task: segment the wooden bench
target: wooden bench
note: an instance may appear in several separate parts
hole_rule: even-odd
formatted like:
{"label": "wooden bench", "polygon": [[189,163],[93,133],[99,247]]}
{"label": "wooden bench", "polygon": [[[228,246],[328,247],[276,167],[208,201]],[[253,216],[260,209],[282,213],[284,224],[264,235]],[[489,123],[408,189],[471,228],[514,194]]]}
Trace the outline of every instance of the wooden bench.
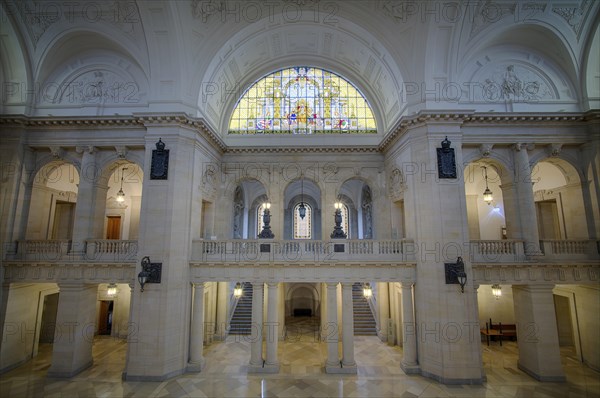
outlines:
{"label": "wooden bench", "polygon": [[480,333],[486,337],[486,341],[488,346],[490,345],[490,336],[496,337],[495,336],[501,337],[500,338],[500,345],[502,345],[502,335],[501,331],[494,329],[490,329],[489,325],[486,321],[486,325],[485,329],[480,329]]}
{"label": "wooden bench", "polygon": [[502,335],[503,336],[512,338],[510,339],[512,340],[516,340],[517,336],[517,329],[516,324],[503,324],[500,322],[496,324],[493,324],[491,318],[490,319],[490,329],[495,330],[499,330]]}

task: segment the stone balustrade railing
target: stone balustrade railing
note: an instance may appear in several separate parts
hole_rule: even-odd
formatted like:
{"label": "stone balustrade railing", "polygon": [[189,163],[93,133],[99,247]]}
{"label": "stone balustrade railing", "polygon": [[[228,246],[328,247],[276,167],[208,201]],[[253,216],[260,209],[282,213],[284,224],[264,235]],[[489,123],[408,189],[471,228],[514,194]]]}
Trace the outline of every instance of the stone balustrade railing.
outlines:
{"label": "stone balustrade railing", "polygon": [[540,243],[541,249],[545,256],[551,257],[559,259],[568,257],[569,258],[577,258],[595,260],[600,260],[600,241],[592,240],[541,240]]}
{"label": "stone balustrade railing", "polygon": [[17,242],[17,248],[16,253],[11,253],[7,254],[7,260],[33,261],[42,262],[73,261],[100,262],[132,262],[136,261],[137,255],[137,241],[133,240],[87,240],[83,251],[73,247],[70,240],[22,240]]}
{"label": "stone balustrade railing", "polygon": [[317,262],[358,261],[366,262],[375,261],[415,262],[415,248],[412,240],[399,240],[393,241],[381,240],[336,240],[326,241],[308,240],[304,241],[296,240],[291,241],[281,240],[222,240],[206,241],[201,240],[193,242],[191,261],[217,262]]}
{"label": "stone balustrade railing", "polygon": [[524,242],[520,240],[471,240],[471,261],[476,262],[521,262],[525,260],[524,247]]}

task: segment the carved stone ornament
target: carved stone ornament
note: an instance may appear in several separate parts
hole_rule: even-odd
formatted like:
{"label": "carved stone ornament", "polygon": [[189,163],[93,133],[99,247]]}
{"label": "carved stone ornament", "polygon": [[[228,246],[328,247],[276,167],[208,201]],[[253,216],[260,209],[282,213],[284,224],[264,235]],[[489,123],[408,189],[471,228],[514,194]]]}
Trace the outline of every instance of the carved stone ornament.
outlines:
{"label": "carved stone ornament", "polygon": [[159,141],[156,144],[156,149],[152,151],[151,171],[150,178],[152,180],[168,180],[169,149],[165,149],[165,145],[159,137]]}
{"label": "carved stone ornament", "polygon": [[454,148],[450,148],[451,142],[447,137],[441,142],[442,148],[437,148],[438,177],[441,179],[450,179],[457,178],[455,155]]}
{"label": "carved stone ornament", "polygon": [[556,157],[560,155],[562,147],[562,144],[558,144],[554,143],[556,144],[551,144],[548,149],[549,151],[550,156]]}
{"label": "carved stone ornament", "polygon": [[479,150],[480,148],[480,152],[483,157],[489,157],[491,153],[493,146],[493,144],[481,144]]}

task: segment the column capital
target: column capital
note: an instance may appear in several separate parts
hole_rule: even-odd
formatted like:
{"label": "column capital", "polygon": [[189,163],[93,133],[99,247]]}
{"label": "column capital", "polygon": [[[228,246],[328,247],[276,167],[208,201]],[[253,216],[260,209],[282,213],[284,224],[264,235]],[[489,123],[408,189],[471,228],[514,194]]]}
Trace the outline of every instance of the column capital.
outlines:
{"label": "column capital", "polygon": [[352,287],[354,283],[355,282],[340,282],[340,284],[341,284],[343,288],[352,288]]}
{"label": "column capital", "polygon": [[279,286],[279,282],[268,282],[266,283],[268,288],[270,289],[274,289],[278,287]]}
{"label": "column capital", "polygon": [[92,145],[86,145],[82,146],[76,146],[76,152],[82,154],[88,153],[89,154],[93,154],[96,152],[96,148]]}
{"label": "column capital", "polygon": [[196,288],[200,288],[200,287],[204,288],[206,286],[206,282],[190,282],[193,287]]}
{"label": "column capital", "polygon": [[326,285],[328,289],[330,289],[337,288],[337,284],[338,286],[339,282],[325,282]]}
{"label": "column capital", "polygon": [[534,149],[535,149],[535,144],[531,143],[516,143],[511,147],[516,151],[522,151],[522,150],[526,151],[530,151]]}
{"label": "column capital", "polygon": [[415,282],[413,281],[402,281],[400,282],[401,288],[405,289],[412,288],[415,284]]}

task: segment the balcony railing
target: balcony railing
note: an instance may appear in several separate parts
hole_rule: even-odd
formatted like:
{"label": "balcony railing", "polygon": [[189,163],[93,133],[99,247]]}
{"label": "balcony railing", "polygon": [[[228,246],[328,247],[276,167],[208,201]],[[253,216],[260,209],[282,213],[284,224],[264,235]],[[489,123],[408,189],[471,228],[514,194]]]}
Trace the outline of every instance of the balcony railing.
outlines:
{"label": "balcony railing", "polygon": [[594,260],[600,260],[600,242],[595,240],[541,240],[540,243],[541,249],[545,256],[552,257],[557,259],[574,258]]}
{"label": "balcony railing", "polygon": [[377,240],[338,240],[324,241],[308,240],[304,241],[298,240],[289,241],[283,240],[218,240],[213,241],[193,241],[192,261],[221,262],[238,262],[242,261],[259,262],[325,262],[352,261],[373,262],[378,261],[415,262],[415,248],[412,240],[381,241]]}
{"label": "balcony railing", "polygon": [[87,240],[83,251],[78,251],[73,248],[70,240],[23,240],[18,242],[16,253],[6,255],[8,260],[34,261],[46,262],[67,261],[108,262],[131,262],[136,260],[137,250],[137,240]]}
{"label": "balcony railing", "polygon": [[471,260],[474,262],[520,262],[525,260],[524,247],[523,241],[519,240],[471,240]]}

